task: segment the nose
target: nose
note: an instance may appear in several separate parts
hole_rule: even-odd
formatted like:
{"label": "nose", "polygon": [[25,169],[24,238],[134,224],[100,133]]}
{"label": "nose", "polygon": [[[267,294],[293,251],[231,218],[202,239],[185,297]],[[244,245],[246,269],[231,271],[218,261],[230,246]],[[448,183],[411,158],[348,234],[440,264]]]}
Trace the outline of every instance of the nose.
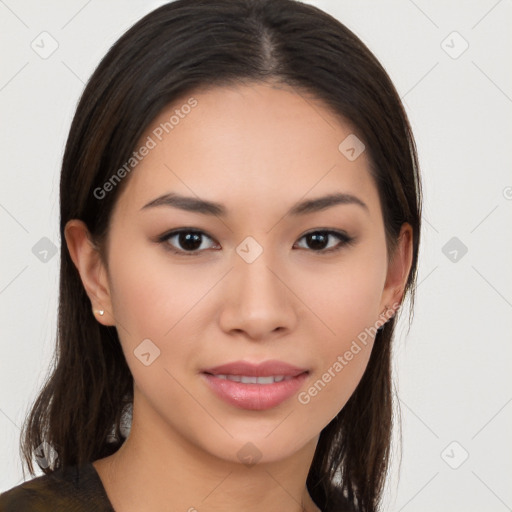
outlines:
{"label": "nose", "polygon": [[295,306],[297,300],[290,288],[288,273],[279,269],[274,262],[269,261],[266,257],[265,250],[253,263],[248,263],[239,257],[224,284],[223,296],[224,300],[219,320],[220,326],[223,331],[230,334],[237,333],[255,341],[278,337],[294,329],[298,318]]}

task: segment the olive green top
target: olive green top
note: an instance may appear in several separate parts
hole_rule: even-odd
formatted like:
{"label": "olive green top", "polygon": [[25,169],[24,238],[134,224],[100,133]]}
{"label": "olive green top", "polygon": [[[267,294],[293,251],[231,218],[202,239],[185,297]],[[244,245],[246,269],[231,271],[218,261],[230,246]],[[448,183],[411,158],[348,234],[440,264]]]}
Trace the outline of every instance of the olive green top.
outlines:
{"label": "olive green top", "polygon": [[10,489],[0,494],[0,512],[115,512],[108,498],[100,478],[93,465],[89,463],[81,467],[75,466],[59,469],[50,474],[43,475],[32,479]]}

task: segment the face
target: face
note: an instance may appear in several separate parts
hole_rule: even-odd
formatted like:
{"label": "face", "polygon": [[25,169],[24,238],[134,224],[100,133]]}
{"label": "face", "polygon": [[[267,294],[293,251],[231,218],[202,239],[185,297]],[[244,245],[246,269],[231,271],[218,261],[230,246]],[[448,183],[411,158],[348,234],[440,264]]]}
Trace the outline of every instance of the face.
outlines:
{"label": "face", "polygon": [[[106,292],[101,304],[108,312],[100,321],[117,326],[121,344],[135,383],[135,414],[143,424],[146,417],[170,433],[214,456],[235,461],[240,458],[239,450],[250,441],[263,462],[286,457],[317,437],[350,398],[368,363],[380,314],[393,300],[380,202],[364,150],[355,160],[338,148],[353,131],[321,103],[291,89],[260,85],[219,88],[190,95],[162,112],[139,141],[151,149],[129,173],[112,215],[107,245]],[[256,365],[273,359],[300,369],[278,384],[234,382],[231,378],[207,376],[204,370],[238,361]],[[216,203],[216,208],[172,200],[171,195]],[[304,203],[334,194],[344,194],[344,200],[320,203]],[[180,114],[172,122],[172,128],[162,129],[178,108]],[[270,375],[286,375],[287,369],[269,368]],[[251,372],[234,368],[221,370],[220,374]]]}

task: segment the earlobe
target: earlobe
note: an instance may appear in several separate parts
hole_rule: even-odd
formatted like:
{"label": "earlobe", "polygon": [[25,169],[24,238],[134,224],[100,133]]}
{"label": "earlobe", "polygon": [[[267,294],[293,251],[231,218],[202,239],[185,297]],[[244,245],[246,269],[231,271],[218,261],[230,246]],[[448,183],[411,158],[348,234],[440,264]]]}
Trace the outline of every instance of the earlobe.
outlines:
{"label": "earlobe", "polygon": [[70,256],[79,273],[84,288],[91,302],[91,308],[94,315],[98,322],[106,326],[115,325],[110,296],[110,289],[107,277],[107,273],[98,249],[94,243],[87,227],[83,221],[76,219],[72,219],[66,223],[64,232],[67,246]]}

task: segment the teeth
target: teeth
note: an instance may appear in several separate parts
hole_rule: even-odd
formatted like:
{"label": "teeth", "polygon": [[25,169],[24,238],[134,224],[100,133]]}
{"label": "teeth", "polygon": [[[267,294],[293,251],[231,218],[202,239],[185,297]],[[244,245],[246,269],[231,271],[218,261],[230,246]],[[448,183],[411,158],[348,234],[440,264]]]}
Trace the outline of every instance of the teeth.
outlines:
{"label": "teeth", "polygon": [[248,384],[271,384],[276,382],[280,382],[284,380],[289,380],[294,377],[288,376],[272,376],[262,377],[250,376],[230,375],[218,374],[213,377]]}

